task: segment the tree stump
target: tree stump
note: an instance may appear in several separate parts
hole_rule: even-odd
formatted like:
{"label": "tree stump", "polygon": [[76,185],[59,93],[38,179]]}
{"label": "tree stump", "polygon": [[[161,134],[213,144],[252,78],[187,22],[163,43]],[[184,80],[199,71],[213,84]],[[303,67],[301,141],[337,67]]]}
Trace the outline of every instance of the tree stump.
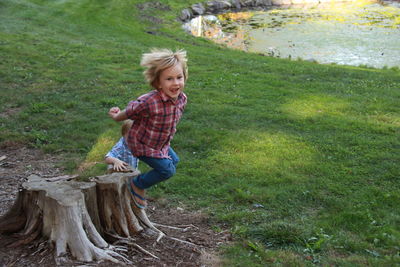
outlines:
{"label": "tree stump", "polygon": [[108,243],[112,238],[121,237],[131,237],[146,229],[150,229],[162,234],[149,220],[144,210],[135,206],[127,185],[128,178],[140,174],[136,171],[129,173],[113,173],[93,178],[90,182],[80,182],[57,177],[53,179],[45,179],[36,175],[29,176],[23,184],[21,189],[13,206],[0,220],[0,233],[15,233],[19,240],[7,245],[13,247],[29,243],[38,237],[43,236],[55,244],[56,257],[64,257],[68,251],[79,261],[90,262],[96,260],[109,260],[113,262],[130,261],[122,255],[116,252],[115,248]]}

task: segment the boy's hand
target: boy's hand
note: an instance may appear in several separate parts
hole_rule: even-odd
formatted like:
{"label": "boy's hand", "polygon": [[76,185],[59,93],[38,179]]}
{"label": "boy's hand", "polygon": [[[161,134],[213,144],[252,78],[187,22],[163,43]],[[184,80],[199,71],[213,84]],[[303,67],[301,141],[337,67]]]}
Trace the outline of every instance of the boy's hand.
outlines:
{"label": "boy's hand", "polygon": [[120,172],[125,171],[129,170],[128,169],[128,164],[125,162],[120,160],[116,160],[114,163],[113,167],[114,171]]}
{"label": "boy's hand", "polygon": [[115,116],[120,112],[121,112],[120,108],[118,107],[113,107],[109,110],[108,114],[110,117],[114,119]]}
{"label": "boy's hand", "polygon": [[128,119],[127,114],[126,116],[126,111],[124,110],[121,111],[119,107],[113,107],[109,110],[108,114],[113,120],[118,121],[122,121]]}

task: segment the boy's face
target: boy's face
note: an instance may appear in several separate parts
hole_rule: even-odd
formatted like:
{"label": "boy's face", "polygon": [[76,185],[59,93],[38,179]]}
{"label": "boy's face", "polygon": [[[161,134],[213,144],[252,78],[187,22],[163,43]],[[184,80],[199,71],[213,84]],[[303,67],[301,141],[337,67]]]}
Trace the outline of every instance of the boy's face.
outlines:
{"label": "boy's face", "polygon": [[162,71],[160,75],[159,80],[158,86],[159,90],[169,97],[175,100],[183,90],[184,88],[185,82],[183,70],[181,64],[176,64],[176,65]]}

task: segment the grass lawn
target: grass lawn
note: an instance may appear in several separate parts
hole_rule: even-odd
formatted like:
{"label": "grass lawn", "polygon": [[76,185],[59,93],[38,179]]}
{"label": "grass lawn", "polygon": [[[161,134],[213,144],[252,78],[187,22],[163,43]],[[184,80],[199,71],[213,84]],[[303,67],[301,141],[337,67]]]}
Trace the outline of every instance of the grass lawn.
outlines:
{"label": "grass lawn", "polygon": [[189,79],[186,87],[189,103],[172,144],[182,160],[175,178],[152,188],[148,193],[155,197],[166,197],[173,204],[182,203],[189,208],[202,210],[209,215],[216,231],[228,228],[234,234],[235,243],[221,249],[225,266],[305,266],[309,265],[360,266],[393,266],[400,263],[400,69],[378,69],[320,64],[273,58],[231,50],[185,34],[176,18],[182,9],[197,1],[170,0],[150,1],[77,0],[55,1],[33,0],[5,0],[0,2],[0,141],[2,147],[19,144],[37,147],[47,152],[65,155],[64,167],[75,173],[80,166],[85,177],[104,172],[103,156],[119,137],[119,125],[108,118],[107,111],[112,106],[125,107],[128,101],[148,91],[139,64],[141,54],[151,47],[184,48],[189,52]]}

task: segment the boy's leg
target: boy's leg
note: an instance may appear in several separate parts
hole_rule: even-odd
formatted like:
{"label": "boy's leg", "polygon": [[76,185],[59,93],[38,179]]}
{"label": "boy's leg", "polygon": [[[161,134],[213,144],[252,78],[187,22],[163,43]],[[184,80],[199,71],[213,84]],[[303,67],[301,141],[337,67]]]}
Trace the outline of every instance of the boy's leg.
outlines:
{"label": "boy's leg", "polygon": [[164,159],[157,158],[145,157],[140,157],[138,158],[154,169],[144,174],[139,175],[133,182],[135,186],[141,189],[145,189],[150,187],[173,176],[176,172],[176,166],[179,162],[179,158],[176,154],[171,147],[168,152],[171,159],[162,158]]}

